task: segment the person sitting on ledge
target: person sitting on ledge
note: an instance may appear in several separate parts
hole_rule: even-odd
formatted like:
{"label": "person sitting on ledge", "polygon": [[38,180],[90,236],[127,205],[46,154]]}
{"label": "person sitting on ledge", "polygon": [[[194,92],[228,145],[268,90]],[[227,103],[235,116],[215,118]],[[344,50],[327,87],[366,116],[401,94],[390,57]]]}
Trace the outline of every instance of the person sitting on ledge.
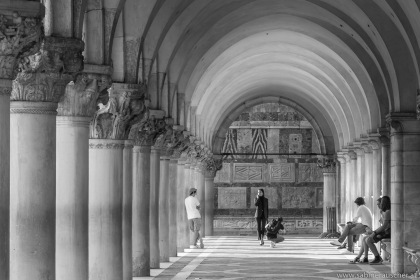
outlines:
{"label": "person sitting on ledge", "polygon": [[352,222],[348,222],[338,240],[339,241],[334,241],[329,244],[337,246],[342,246],[343,241],[347,238],[348,246],[347,251],[354,253],[353,238],[354,235],[359,235],[365,233],[367,229],[371,231],[372,223],[372,213],[370,209],[365,206],[365,202],[363,197],[359,197],[354,201],[358,207],[356,212],[356,216],[354,217]]}
{"label": "person sitting on ledge", "polygon": [[280,217],[278,219],[274,219],[266,225],[267,235],[267,239],[272,242],[271,243],[271,248],[275,247],[277,242],[278,243],[284,241],[284,237],[283,236],[279,236],[278,238],[277,234],[281,231],[284,235],[286,232],[283,225],[282,224],[283,219],[284,218]]}

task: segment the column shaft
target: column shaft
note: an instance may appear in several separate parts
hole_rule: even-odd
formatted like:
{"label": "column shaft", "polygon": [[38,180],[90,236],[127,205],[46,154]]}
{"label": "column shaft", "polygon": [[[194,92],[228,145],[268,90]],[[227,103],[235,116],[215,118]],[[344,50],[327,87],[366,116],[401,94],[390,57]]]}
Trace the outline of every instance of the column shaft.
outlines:
{"label": "column shaft", "polygon": [[376,205],[376,201],[381,195],[381,153],[379,149],[373,149],[372,170],[372,178],[373,184],[372,182],[373,192],[373,220],[374,228],[375,228],[379,227],[380,211],[380,210]]}
{"label": "column shaft", "polygon": [[133,247],[133,277],[150,276],[150,235],[149,231],[150,181],[150,146],[134,146],[133,153],[133,162],[134,166],[133,171],[133,229],[132,233]]}
{"label": "column shaft", "polygon": [[347,172],[346,162],[344,158],[340,160],[340,191],[341,189],[340,196],[340,207],[339,211],[340,215],[340,220],[337,222],[344,223],[346,222],[346,203],[347,199],[346,192],[346,170]]}
{"label": "column shaft", "polygon": [[90,118],[85,117],[57,116],[57,151],[56,208],[56,275],[57,279],[69,280],[78,279],[88,279],[89,268],[88,263],[88,208],[89,186],[89,124]]}
{"label": "column shaft", "polygon": [[56,112],[57,104],[48,102],[16,102],[11,102],[10,131],[10,138],[14,140],[10,144],[10,167],[11,173],[10,182],[10,280],[41,278],[55,279],[55,243],[56,167]]}
{"label": "column shaft", "polygon": [[369,152],[365,152],[365,166],[364,170],[365,176],[364,175],[365,180],[364,184],[365,186],[364,193],[362,193],[363,198],[364,197],[366,205],[369,209],[373,210],[374,205],[372,197],[373,193],[372,180],[372,171],[373,173],[372,164],[372,153],[371,151]]}
{"label": "column shaft", "polygon": [[123,234],[123,238],[122,242],[123,246],[123,280],[132,280],[133,276],[133,267],[132,258],[133,254],[132,249],[132,219],[133,183],[133,145],[130,140],[126,140],[123,152],[123,191],[122,212]]}
{"label": "column shaft", "polygon": [[169,197],[169,158],[160,158],[160,171],[159,194],[159,242],[160,258],[160,262],[169,262],[169,216],[170,212]]}
{"label": "column shaft", "polygon": [[352,193],[352,182],[351,184],[352,176],[352,165],[351,163],[352,161],[349,157],[345,159],[347,160],[346,164],[346,217],[344,222],[347,222],[351,220],[352,218],[352,205],[351,201]]}
{"label": "column shaft", "polygon": [[387,143],[382,143],[381,149],[382,157],[382,195],[385,195],[390,196],[391,192],[390,188],[391,184],[390,179],[391,181],[391,173],[390,168],[391,170],[390,153],[390,147],[389,142]]}
{"label": "column shaft", "polygon": [[324,172],[324,192],[323,199],[324,203],[323,210],[323,232],[327,232],[328,219],[327,214],[327,207],[335,207],[335,182],[336,184],[335,177],[336,177],[335,170],[334,168],[333,172]]}
{"label": "column shaft", "polygon": [[206,206],[205,187],[205,180],[203,172],[199,169],[197,169],[197,189],[198,189],[200,205],[201,205],[200,210],[202,221],[202,227],[200,233],[202,237],[206,236],[205,232],[206,222],[206,217],[205,212]]}
{"label": "column shaft", "polygon": [[213,223],[214,215],[214,176],[206,176],[205,179],[205,205],[206,205],[204,214],[205,218],[205,235],[208,236],[212,236],[214,233]]}
{"label": "column shaft", "polygon": [[151,174],[150,177],[150,216],[149,220],[150,226],[150,268],[160,268],[159,243],[159,213],[160,209],[159,204],[159,192],[160,170],[160,151],[152,147],[150,163],[150,170]]}
{"label": "column shaft", "polygon": [[189,230],[187,220],[187,214],[185,208],[185,204],[184,202],[186,197],[186,193],[185,189],[187,185],[187,180],[188,176],[186,176],[187,170],[189,171],[189,165],[185,164],[178,160],[177,171],[177,202],[178,200],[177,209],[177,250],[182,251],[184,249],[189,247]]}
{"label": "column shaft", "polygon": [[169,165],[168,195],[169,213],[168,218],[169,216],[169,235],[170,241],[168,246],[169,248],[169,257],[177,257],[177,244],[176,240],[178,240],[177,235],[177,213],[178,209],[177,208],[178,203],[177,192],[177,160],[171,159]]}
{"label": "column shaft", "polygon": [[[9,279],[9,245],[10,215],[10,98],[9,91],[4,95],[1,87],[0,89],[0,153],[1,157],[0,164],[0,224],[2,225],[0,228],[0,240],[4,240],[0,244],[0,279]],[[11,89],[11,85],[9,80],[9,84],[8,88]]]}
{"label": "column shaft", "polygon": [[121,279],[123,274],[122,233],[122,215],[123,155],[124,141],[119,140],[97,139],[90,139],[89,160],[89,270],[89,279],[94,280],[110,280]]}
{"label": "column shaft", "polygon": [[365,160],[365,154],[362,148],[355,151],[357,151],[357,158],[356,171],[355,176],[357,173],[357,179],[354,185],[355,189],[354,197],[352,198],[353,200],[358,197],[363,197],[365,194],[365,167],[366,169]]}

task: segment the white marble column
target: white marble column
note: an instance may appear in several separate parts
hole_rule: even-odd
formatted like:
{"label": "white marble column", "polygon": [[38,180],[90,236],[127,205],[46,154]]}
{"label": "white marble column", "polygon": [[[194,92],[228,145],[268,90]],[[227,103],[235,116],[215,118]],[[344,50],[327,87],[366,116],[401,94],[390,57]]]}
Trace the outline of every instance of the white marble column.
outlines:
{"label": "white marble column", "polygon": [[133,265],[132,258],[133,254],[132,249],[132,216],[133,210],[132,206],[133,198],[133,140],[125,140],[125,144],[123,152],[123,184],[122,217],[122,230],[123,270],[123,276],[122,280],[132,280],[133,276]]}
{"label": "white marble column", "polygon": [[177,249],[179,252],[184,250],[184,249],[189,247],[189,231],[187,219],[187,214],[185,209],[185,205],[184,201],[188,194],[188,191],[185,190],[189,187],[187,178],[189,177],[189,169],[190,171],[189,165],[191,164],[185,162],[185,159],[179,159],[177,169],[177,202],[178,200],[177,209]]}
{"label": "white marble column", "polygon": [[391,156],[390,147],[390,141],[389,137],[385,136],[385,134],[383,134],[380,138],[381,145],[382,167],[382,195],[385,195],[390,196],[391,192],[391,181],[390,183],[391,177],[391,159],[390,154]]}
{"label": "white marble column", "polygon": [[150,276],[150,235],[149,231],[150,182],[150,157],[151,147],[146,145],[139,146],[135,145],[133,149],[133,229],[132,233],[133,249],[133,277]]}
{"label": "white marble column", "polygon": [[391,273],[411,273],[415,271],[416,267],[404,257],[404,252],[401,246],[406,246],[410,248],[416,248],[420,242],[418,216],[420,209],[420,203],[418,199],[420,192],[419,186],[420,182],[420,123],[416,118],[416,113],[392,113],[387,116],[387,121],[390,125],[391,129],[390,133],[391,147],[391,223]]}
{"label": "white marble column", "polygon": [[56,275],[57,279],[69,280],[76,279],[88,279],[88,217],[89,177],[89,129],[90,117],[62,116],[57,116],[57,150],[56,211]]}
{"label": "white marble column", "polygon": [[[160,258],[160,262],[169,262],[169,245],[170,241],[169,228],[169,219],[170,211],[169,198],[170,200],[169,191],[169,157],[160,157],[160,171],[159,194],[159,242]],[[170,240],[174,240],[172,236]]]}
{"label": "white marble column", "polygon": [[346,160],[344,156],[344,153],[340,152],[339,154],[338,152],[337,158],[340,164],[340,206],[338,210],[340,215],[339,216],[337,222],[340,223],[346,223],[346,199],[347,201],[346,192],[346,173],[347,169],[346,164]]}
{"label": "white marble column", "polygon": [[204,214],[205,218],[205,235],[208,236],[213,236],[214,232],[213,222],[214,218],[214,183],[215,171],[213,170],[206,170],[205,173],[205,203],[206,205]]}
{"label": "white marble column", "polygon": [[350,192],[348,202],[350,210],[350,215],[349,217],[350,221],[352,220],[355,215],[356,210],[356,206],[354,202],[357,197],[358,197],[357,188],[357,177],[358,179],[357,172],[357,154],[353,151],[349,151],[350,160],[349,169],[350,167],[349,178],[349,182]]}
{"label": "white marble column", "polygon": [[159,204],[159,193],[160,171],[160,150],[152,147],[151,153],[150,166],[150,173],[151,171],[150,180],[150,216],[149,220],[150,228],[150,268],[160,268],[159,243],[159,213],[160,209]]}
{"label": "white marble column", "polygon": [[379,227],[380,211],[376,204],[377,199],[381,196],[381,177],[382,179],[381,173],[382,169],[381,164],[381,152],[380,147],[377,141],[370,141],[369,143],[372,148],[372,182],[373,210],[373,222],[374,228]]}
{"label": "white marble column", "polygon": [[372,195],[373,197],[372,176],[372,171],[373,173],[372,166],[372,149],[367,145],[363,145],[362,147],[364,150],[365,159],[364,178],[365,179],[364,184],[364,193],[362,193],[363,198],[364,196],[365,202],[367,207],[373,211],[373,202]]}
{"label": "white marble column", "polygon": [[365,161],[365,153],[363,149],[363,148],[358,147],[360,148],[355,149],[355,151],[357,155],[357,169],[356,173],[357,175],[355,185],[355,191],[356,191],[353,199],[357,198],[358,197],[363,197],[365,193],[365,172],[366,168]]}
{"label": "white marble column", "polygon": [[89,236],[89,279],[96,280],[110,280],[121,279],[123,274],[122,227],[123,171],[123,158],[124,140],[96,139],[90,139],[89,142]]}
{"label": "white marble column", "polygon": [[[35,271],[41,271],[53,280],[55,276],[55,248],[56,162],[56,115],[57,103],[49,102],[25,102],[13,101],[10,105],[10,138],[14,140],[10,144],[10,167],[11,172],[10,181],[10,280],[32,279]],[[38,257],[33,256],[35,251]]]}
{"label": "white marble column", "polygon": [[336,176],[336,169],[335,165],[330,165],[332,166],[324,166],[322,169],[324,182],[323,201],[323,232],[327,232],[328,219],[327,214],[327,208],[331,207],[335,207],[335,198]]}
{"label": "white marble column", "polygon": [[178,202],[177,193],[177,176],[178,174],[177,169],[178,161],[171,158],[169,162],[169,169],[168,192],[169,216],[168,214],[169,222],[169,237],[170,241],[168,245],[169,249],[169,257],[176,257],[177,255],[177,213],[178,209],[177,205],[182,202]]}
{"label": "white marble column", "polygon": [[206,202],[205,183],[205,177],[204,173],[203,166],[199,166],[201,167],[196,171],[198,171],[197,176],[198,176],[197,181],[198,179],[198,186],[197,188],[200,194],[200,204],[201,206],[200,211],[202,219],[202,227],[200,232],[203,238],[204,237],[206,236],[206,214],[205,216],[206,210]]}
{"label": "white marble column", "polygon": [[0,226],[0,240],[4,240],[4,242],[0,242],[0,279],[9,279],[9,239],[10,221],[9,223],[10,215],[10,102],[11,80],[6,80],[0,79],[0,153],[1,157],[0,164],[0,224],[4,226]]}

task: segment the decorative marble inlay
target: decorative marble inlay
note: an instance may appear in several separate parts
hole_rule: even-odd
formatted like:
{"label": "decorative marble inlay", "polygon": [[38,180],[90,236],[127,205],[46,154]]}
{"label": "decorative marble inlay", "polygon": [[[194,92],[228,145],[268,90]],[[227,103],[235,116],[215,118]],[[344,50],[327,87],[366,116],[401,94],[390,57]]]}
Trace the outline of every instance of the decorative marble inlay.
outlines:
{"label": "decorative marble inlay", "polygon": [[300,154],[302,151],[302,134],[290,134],[289,137],[289,153],[292,154],[297,153],[295,154]]}
{"label": "decorative marble inlay", "polygon": [[315,188],[311,187],[282,187],[282,208],[314,208],[315,206],[316,197]]}
{"label": "decorative marble inlay", "polygon": [[267,129],[252,129],[252,158],[256,159],[261,158],[266,158],[267,148],[267,133],[268,135]]}
{"label": "decorative marble inlay", "polygon": [[298,176],[298,182],[323,182],[323,176],[322,172],[320,168],[318,168],[316,163],[299,163]]}
{"label": "decorative marble inlay", "polygon": [[218,190],[218,208],[221,209],[242,209],[246,208],[246,188],[240,187],[219,187]]}
{"label": "decorative marble inlay", "polygon": [[[269,209],[278,209],[278,203],[279,199],[278,188],[272,187],[267,187],[262,189],[264,189],[264,196],[268,199],[269,205]],[[259,187],[251,187],[251,203],[250,208],[255,210],[254,199],[256,197]],[[268,216],[271,217],[271,215]]]}
{"label": "decorative marble inlay", "polygon": [[279,130],[277,129],[268,129],[267,144],[267,153],[279,153]]}
{"label": "decorative marble inlay", "polygon": [[316,207],[318,208],[322,208],[323,206],[323,188],[316,188]]}
{"label": "decorative marble inlay", "polygon": [[235,163],[234,166],[234,176],[233,181],[236,182],[263,182],[263,164],[245,164]]}
{"label": "decorative marble inlay", "polygon": [[309,220],[296,220],[296,228],[315,228],[317,227],[322,228],[323,224],[322,220],[311,220],[307,219]]}
{"label": "decorative marble inlay", "polygon": [[279,164],[269,164],[269,170],[270,182],[295,182],[295,164],[293,163],[281,163]]}
{"label": "decorative marble inlay", "polygon": [[237,132],[237,149],[238,153],[251,153],[252,151],[252,130],[250,129],[238,129]]}
{"label": "decorative marble inlay", "polygon": [[233,218],[229,219],[215,219],[213,224],[214,228],[233,229],[252,229],[256,228],[256,223],[254,219],[248,219]]}
{"label": "decorative marble inlay", "polygon": [[230,183],[231,181],[231,167],[230,163],[223,163],[222,165],[222,169],[217,172],[214,181],[218,183]]}

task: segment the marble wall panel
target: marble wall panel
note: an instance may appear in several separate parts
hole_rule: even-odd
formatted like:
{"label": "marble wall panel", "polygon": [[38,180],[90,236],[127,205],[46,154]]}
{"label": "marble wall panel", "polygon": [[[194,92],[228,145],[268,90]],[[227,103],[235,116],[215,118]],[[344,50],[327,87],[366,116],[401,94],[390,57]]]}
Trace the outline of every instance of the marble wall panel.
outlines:
{"label": "marble wall panel", "polygon": [[218,208],[221,209],[242,209],[246,208],[246,188],[240,187],[219,187],[218,190]]}
{"label": "marble wall panel", "polygon": [[[267,199],[268,199],[269,205],[269,209],[278,209],[279,195],[279,188],[269,187],[265,187],[264,190],[264,194]],[[251,187],[251,203],[250,207],[251,209],[255,209],[254,200],[257,194],[259,187]],[[271,216],[270,214],[269,217]]]}
{"label": "marble wall panel", "polygon": [[312,153],[320,154],[321,153],[320,144],[316,134],[314,130],[312,130]]}
{"label": "marble wall panel", "polygon": [[222,168],[221,170],[217,171],[214,181],[216,183],[230,183],[231,181],[231,164],[229,163],[223,163]]}
{"label": "marble wall panel", "polygon": [[277,129],[268,129],[267,146],[267,153],[279,153],[279,130]]}
{"label": "marble wall panel", "polygon": [[279,164],[270,164],[268,165],[269,175],[269,181],[272,182],[295,182],[295,164],[293,163],[281,163]]}
{"label": "marble wall panel", "polygon": [[323,182],[323,175],[321,169],[319,168],[318,167],[316,163],[299,163],[298,174],[298,182]]}
{"label": "marble wall panel", "polygon": [[315,207],[320,208],[324,207],[323,206],[323,188],[316,188],[316,202]]}
{"label": "marble wall panel", "polygon": [[239,153],[247,153],[251,154],[252,152],[252,129],[238,129],[237,132],[237,149]]}
{"label": "marble wall panel", "polygon": [[298,154],[302,153],[302,134],[289,134],[289,152],[290,154],[294,154],[294,153]]}
{"label": "marble wall panel", "polygon": [[311,187],[282,187],[282,208],[314,208],[316,201],[316,192],[315,188]]}
{"label": "marble wall panel", "polygon": [[261,182],[265,181],[265,178],[264,173],[266,165],[265,164],[249,163],[234,163],[233,166],[234,172],[233,177],[233,181],[236,182]]}
{"label": "marble wall panel", "polygon": [[322,227],[323,225],[323,224],[322,220],[316,220],[308,219],[306,220],[296,220],[296,228],[313,228]]}

